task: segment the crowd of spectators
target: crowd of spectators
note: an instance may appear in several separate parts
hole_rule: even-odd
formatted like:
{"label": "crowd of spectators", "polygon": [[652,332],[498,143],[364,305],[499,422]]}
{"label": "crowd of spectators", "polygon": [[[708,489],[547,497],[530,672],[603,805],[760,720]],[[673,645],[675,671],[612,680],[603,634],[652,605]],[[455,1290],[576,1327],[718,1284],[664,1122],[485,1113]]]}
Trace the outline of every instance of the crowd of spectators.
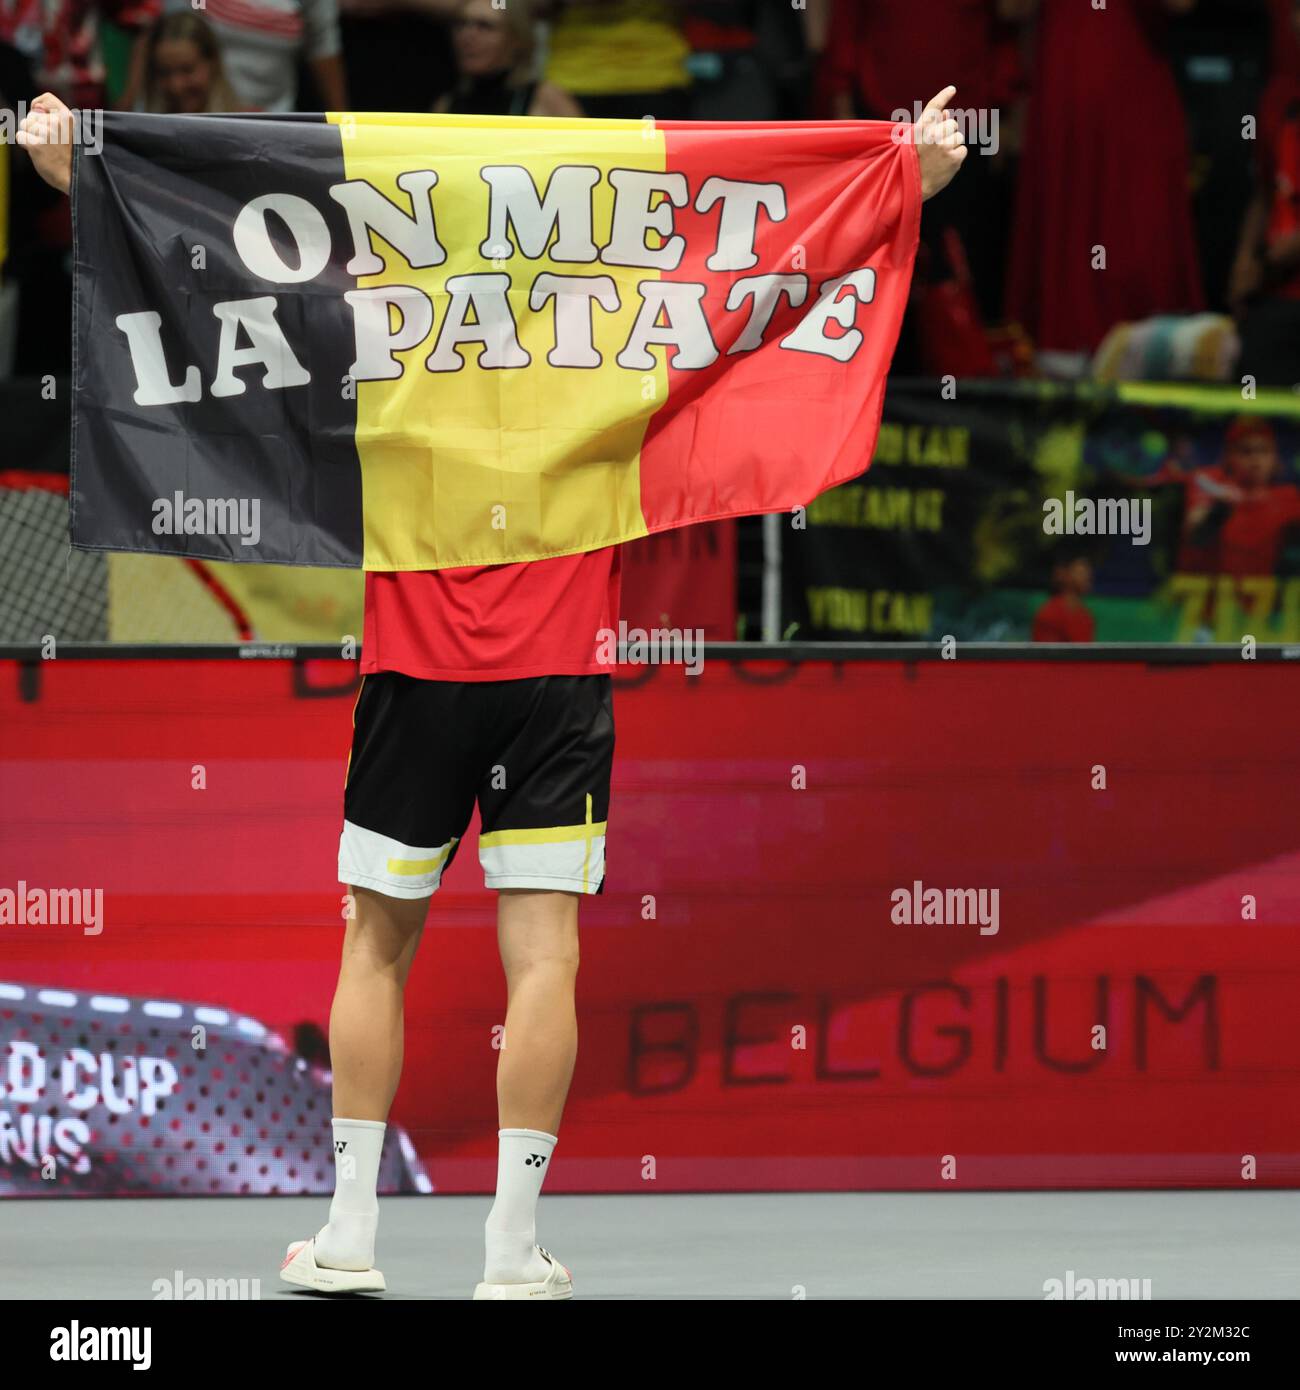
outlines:
{"label": "crowd of spectators", "polygon": [[[14,109],[46,88],[79,107],[114,106],[153,112],[376,110],[696,120],[898,119],[951,82],[972,149],[960,179],[925,211],[922,254],[897,369],[972,374],[1087,371],[1118,324],[1217,322],[1241,349],[1219,360],[1219,376],[1249,370],[1261,384],[1300,384],[1300,0],[1068,0],[346,0],[0,0],[0,106]],[[7,256],[0,277],[18,288],[22,357],[48,371],[67,364],[68,230],[66,201],[48,195],[10,148]]]}

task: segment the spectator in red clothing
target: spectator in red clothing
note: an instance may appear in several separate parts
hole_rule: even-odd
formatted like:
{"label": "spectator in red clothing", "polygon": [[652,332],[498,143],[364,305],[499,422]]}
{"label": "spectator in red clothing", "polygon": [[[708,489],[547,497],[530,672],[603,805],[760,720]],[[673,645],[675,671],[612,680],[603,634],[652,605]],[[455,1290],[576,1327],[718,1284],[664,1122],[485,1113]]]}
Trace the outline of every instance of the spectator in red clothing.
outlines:
{"label": "spectator in red clothing", "polygon": [[1034,617],[1032,628],[1032,641],[1037,642],[1057,642],[1082,643],[1094,641],[1095,620],[1083,601],[1083,596],[1092,589],[1093,568],[1089,557],[1078,553],[1065,553],[1053,565],[1052,578],[1053,596],[1042,605]]}
{"label": "spectator in red clothing", "polygon": [[1169,14],[1190,10],[1196,0],[1109,0],[1104,9],[1083,2],[1040,5],[1035,84],[1027,109],[1008,278],[1007,315],[1027,329],[1040,348],[1090,354],[1113,325],[1158,314],[1199,311],[1204,303],[1192,220],[1186,123],[1173,75],[1158,45]]}
{"label": "spectator in red clothing", "polygon": [[889,119],[900,108],[911,112],[916,90],[934,90],[948,82],[956,86],[962,106],[986,110],[1010,98],[1012,89],[1000,22],[1021,17],[1025,6],[1012,0],[939,0],[923,6],[912,0],[834,0],[819,83],[819,100],[824,114],[839,118]]}
{"label": "spectator in red clothing", "polygon": [[136,36],[127,85],[120,104],[131,107],[142,77],[144,58],[143,32],[161,12],[161,0],[9,0],[0,6],[0,41],[11,45],[27,57],[37,89],[54,91],[72,108],[101,108],[107,105],[106,72],[101,48],[100,21],[105,18]]}
{"label": "spectator in red clothing", "polygon": [[965,119],[963,133],[971,150],[959,188],[942,205],[927,209],[922,231],[932,265],[956,271],[947,258],[945,233],[950,227],[958,233],[984,320],[997,321],[1001,315],[1011,197],[1005,158],[1001,158],[1004,111],[1017,99],[1021,86],[1016,24],[1032,11],[1032,0],[871,0],[834,0],[817,84],[815,108],[820,115],[841,119],[915,119],[914,92],[953,84],[957,89],[954,105]]}
{"label": "spectator in red clothing", "polygon": [[1275,6],[1274,73],[1260,103],[1255,192],[1244,217],[1228,291],[1228,301],[1240,324],[1242,348],[1238,371],[1261,385],[1300,386],[1300,0],[1283,0]]}

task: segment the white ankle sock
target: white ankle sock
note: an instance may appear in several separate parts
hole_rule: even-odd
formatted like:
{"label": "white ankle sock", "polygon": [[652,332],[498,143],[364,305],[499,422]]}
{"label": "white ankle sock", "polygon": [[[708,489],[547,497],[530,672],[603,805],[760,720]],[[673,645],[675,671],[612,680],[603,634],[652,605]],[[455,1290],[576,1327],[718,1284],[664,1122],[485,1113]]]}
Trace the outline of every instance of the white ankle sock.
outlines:
{"label": "white ankle sock", "polygon": [[332,1121],[336,1168],[336,1189],[331,1205],[329,1222],[316,1237],[314,1256],[317,1264],[330,1268],[357,1271],[368,1270],[374,1266],[374,1247],[378,1216],[377,1181],[386,1123],[336,1118]]}
{"label": "white ankle sock", "polygon": [[485,1224],[486,1253],[484,1283],[520,1283],[541,1282],[550,1268],[536,1250],[535,1219],[538,1198],[557,1140],[556,1136],[529,1129],[501,1129],[499,1133],[498,1173],[495,1200]]}

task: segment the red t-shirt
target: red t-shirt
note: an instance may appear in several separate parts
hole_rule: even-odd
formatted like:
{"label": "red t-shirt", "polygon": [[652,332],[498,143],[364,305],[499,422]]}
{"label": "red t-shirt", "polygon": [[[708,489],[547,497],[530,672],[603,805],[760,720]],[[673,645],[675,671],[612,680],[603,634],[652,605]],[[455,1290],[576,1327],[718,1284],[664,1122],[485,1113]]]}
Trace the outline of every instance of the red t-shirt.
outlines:
{"label": "red t-shirt", "polygon": [[1237,504],[1222,528],[1219,541],[1219,572],[1226,575],[1246,577],[1275,575],[1278,565],[1285,531],[1300,524],[1300,491],[1294,485],[1280,485],[1252,495]]}
{"label": "red t-shirt", "polygon": [[617,545],[593,552],[516,564],[400,572],[366,573],[362,675],[391,669],[423,680],[486,681],[557,675],[604,674],[612,668],[601,658],[611,651],[618,624],[621,552]]}
{"label": "red t-shirt", "polygon": [[1032,631],[1032,641],[1039,642],[1085,643],[1094,640],[1095,626],[1092,614],[1079,600],[1063,595],[1057,595],[1043,604],[1035,615]]}
{"label": "red t-shirt", "polygon": [[[1204,541],[1197,542],[1194,527],[1183,535],[1176,566],[1180,572],[1229,575],[1242,578],[1275,575],[1287,530],[1300,525],[1300,489],[1290,483],[1274,485],[1228,504],[1228,512],[1217,532]],[[1198,489],[1196,479],[1201,478],[1224,487],[1232,482],[1221,465],[1200,470],[1188,485],[1187,508],[1204,504],[1204,490]]]}

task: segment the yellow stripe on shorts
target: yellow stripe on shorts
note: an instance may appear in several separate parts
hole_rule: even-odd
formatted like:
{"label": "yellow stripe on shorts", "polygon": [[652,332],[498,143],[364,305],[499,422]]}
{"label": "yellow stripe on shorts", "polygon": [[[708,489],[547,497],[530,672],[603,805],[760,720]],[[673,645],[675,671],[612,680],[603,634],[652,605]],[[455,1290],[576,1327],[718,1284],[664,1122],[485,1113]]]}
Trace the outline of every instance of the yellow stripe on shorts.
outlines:
{"label": "yellow stripe on shorts", "polygon": [[580,825],[529,830],[492,832],[480,835],[479,842],[481,847],[488,848],[506,845],[549,844],[581,840],[606,833],[606,822],[594,823],[588,822]]}
{"label": "yellow stripe on shorts", "polygon": [[418,876],[427,874],[441,868],[458,839],[454,838],[433,858],[421,860],[410,860],[391,858],[387,860],[387,873],[403,876]]}

